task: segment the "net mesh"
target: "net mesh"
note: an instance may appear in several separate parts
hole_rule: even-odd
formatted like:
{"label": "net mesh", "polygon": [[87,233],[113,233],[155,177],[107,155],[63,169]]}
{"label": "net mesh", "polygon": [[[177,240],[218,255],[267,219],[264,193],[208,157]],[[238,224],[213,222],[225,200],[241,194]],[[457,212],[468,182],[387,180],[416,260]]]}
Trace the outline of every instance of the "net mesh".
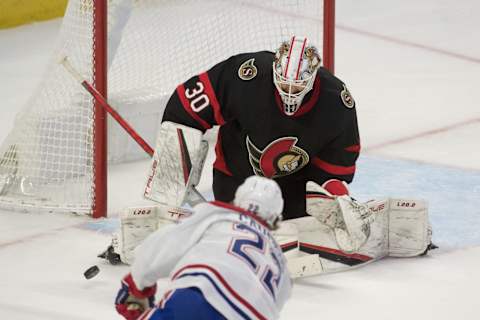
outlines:
{"label": "net mesh", "polygon": [[[321,50],[322,38],[322,0],[266,0],[262,1],[206,0],[110,0],[108,12],[108,49],[109,53],[108,80],[109,101],[116,107],[138,109],[147,103],[153,104],[162,110],[169,96],[177,85],[197,73],[204,71],[219,61],[237,53],[262,50],[274,50],[280,43],[294,34],[308,36]],[[57,61],[66,54],[71,62],[90,83],[95,78],[92,73],[93,39],[93,0],[71,0],[68,5],[58,39],[57,48],[47,68],[42,81],[23,109],[16,117],[14,128],[2,145],[0,152],[0,206],[5,207],[32,208],[83,213],[91,213],[95,188],[93,184],[94,165],[93,156],[94,119],[92,98],[63,68]]]}

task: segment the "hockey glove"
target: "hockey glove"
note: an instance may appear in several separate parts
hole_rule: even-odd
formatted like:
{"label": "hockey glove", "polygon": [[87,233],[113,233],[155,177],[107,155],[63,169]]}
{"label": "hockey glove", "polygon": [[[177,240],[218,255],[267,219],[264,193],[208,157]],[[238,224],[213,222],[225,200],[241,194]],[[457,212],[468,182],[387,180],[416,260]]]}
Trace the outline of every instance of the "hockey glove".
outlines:
{"label": "hockey glove", "polygon": [[139,290],[135,284],[130,273],[122,279],[122,284],[115,300],[115,306],[118,313],[128,320],[135,320],[146,310],[154,307],[154,298],[156,291],[156,285]]}

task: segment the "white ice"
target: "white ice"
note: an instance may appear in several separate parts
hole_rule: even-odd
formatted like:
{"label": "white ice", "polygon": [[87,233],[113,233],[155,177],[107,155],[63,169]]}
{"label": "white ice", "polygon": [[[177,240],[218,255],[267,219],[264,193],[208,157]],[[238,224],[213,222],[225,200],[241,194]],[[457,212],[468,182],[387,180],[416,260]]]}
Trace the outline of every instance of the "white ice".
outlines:
{"label": "white ice", "polygon": [[[480,74],[480,2],[473,0],[392,0],[386,1],[364,0],[337,0],[336,74],[347,83],[357,102],[363,150],[352,191],[361,200],[391,195],[427,198],[430,204],[435,243],[441,247],[427,256],[409,259],[386,259],[353,271],[296,280],[292,297],[282,312],[282,319],[398,319],[467,320],[480,319],[477,306],[480,283],[480,106],[479,98]],[[0,216],[0,319],[119,319],[114,310],[113,301],[121,276],[129,270],[124,266],[112,266],[97,259],[96,254],[108,245],[112,222],[108,220],[91,223],[90,218],[51,214],[8,212],[1,211]],[[0,135],[2,141],[12,127],[14,116],[26,101],[40,79],[51,52],[60,24],[59,19],[0,31],[0,96],[2,101]],[[109,173],[109,212],[113,218],[123,206],[142,201],[141,192],[148,163],[138,162],[111,167]],[[83,270],[96,263],[102,270],[98,276],[88,281],[83,278]],[[210,172],[202,178],[200,190],[209,195]]]}

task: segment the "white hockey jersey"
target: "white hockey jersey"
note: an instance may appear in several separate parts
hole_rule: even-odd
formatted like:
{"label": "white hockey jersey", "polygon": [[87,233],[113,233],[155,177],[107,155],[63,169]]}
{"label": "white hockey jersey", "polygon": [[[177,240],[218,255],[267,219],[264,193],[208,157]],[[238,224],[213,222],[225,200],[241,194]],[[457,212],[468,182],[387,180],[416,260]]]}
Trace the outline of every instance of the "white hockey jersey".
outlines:
{"label": "white hockey jersey", "polygon": [[155,284],[158,279],[169,275],[171,280],[167,293],[179,288],[195,287],[200,289],[208,302],[228,319],[277,319],[281,309],[291,293],[291,281],[281,249],[269,231],[257,217],[234,206],[221,202],[198,204],[194,209],[194,214],[177,225],[170,225],[158,230],[152,234],[137,248],[135,261],[132,267],[132,276],[139,289]]}

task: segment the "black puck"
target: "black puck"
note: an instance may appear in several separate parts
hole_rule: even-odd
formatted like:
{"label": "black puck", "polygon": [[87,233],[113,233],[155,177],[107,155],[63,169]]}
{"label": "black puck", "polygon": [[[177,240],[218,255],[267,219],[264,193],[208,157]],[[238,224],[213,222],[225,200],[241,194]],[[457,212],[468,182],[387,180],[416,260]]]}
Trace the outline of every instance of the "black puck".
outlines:
{"label": "black puck", "polygon": [[90,279],[94,277],[98,274],[100,270],[98,266],[96,265],[93,266],[89,268],[84,272],[84,276],[86,279]]}

